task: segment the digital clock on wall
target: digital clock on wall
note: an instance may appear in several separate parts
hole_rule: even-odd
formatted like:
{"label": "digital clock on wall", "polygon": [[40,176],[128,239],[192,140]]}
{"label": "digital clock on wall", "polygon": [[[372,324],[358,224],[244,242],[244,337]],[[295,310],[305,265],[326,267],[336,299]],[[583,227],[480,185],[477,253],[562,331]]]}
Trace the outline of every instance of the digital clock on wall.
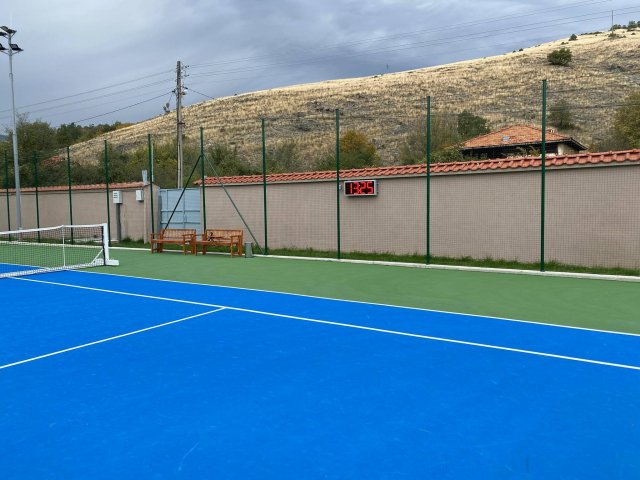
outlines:
{"label": "digital clock on wall", "polygon": [[344,192],[345,196],[377,196],[377,180],[344,180]]}

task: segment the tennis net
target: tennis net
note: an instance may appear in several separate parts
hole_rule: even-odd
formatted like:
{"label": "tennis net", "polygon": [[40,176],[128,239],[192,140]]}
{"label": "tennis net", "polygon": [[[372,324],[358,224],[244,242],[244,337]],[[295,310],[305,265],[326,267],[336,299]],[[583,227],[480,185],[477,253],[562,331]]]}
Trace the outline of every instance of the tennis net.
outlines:
{"label": "tennis net", "polygon": [[108,232],[106,223],[97,225],[61,226],[56,227],[0,232],[0,278],[34,274],[55,271],[105,265],[117,265],[117,261],[109,259]]}

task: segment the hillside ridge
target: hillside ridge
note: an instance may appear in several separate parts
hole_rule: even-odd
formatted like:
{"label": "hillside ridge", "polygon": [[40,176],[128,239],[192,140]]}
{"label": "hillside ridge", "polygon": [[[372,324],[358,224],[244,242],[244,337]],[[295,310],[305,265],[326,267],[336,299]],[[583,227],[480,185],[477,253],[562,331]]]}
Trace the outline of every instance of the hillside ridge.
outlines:
{"label": "hillside ridge", "polygon": [[[374,143],[384,165],[398,164],[400,151],[407,137],[425,116],[426,96],[431,96],[432,118],[452,116],[466,110],[487,120],[491,130],[512,124],[540,125],[542,79],[548,80],[548,105],[552,107],[564,102],[571,111],[575,127],[566,132],[593,148],[607,136],[617,106],[640,85],[640,31],[617,30],[619,35],[612,39],[608,31],[579,35],[575,42],[566,38],[504,54],[405,71],[363,77],[331,80],[263,90],[210,100],[184,107],[186,143],[198,144],[199,132],[202,126],[206,145],[225,144],[236,148],[242,159],[253,165],[260,164],[261,148],[260,119],[266,119],[268,145],[291,140],[297,144],[306,167],[312,166],[317,157],[330,150],[335,141],[335,109],[340,108],[342,132],[351,129],[365,133]],[[155,143],[175,140],[176,117],[173,111],[71,147],[74,157],[91,161],[106,140],[116,148],[126,151],[146,146],[147,134],[153,135]],[[574,60],[568,68],[548,64],[547,54],[562,47],[571,48]]]}

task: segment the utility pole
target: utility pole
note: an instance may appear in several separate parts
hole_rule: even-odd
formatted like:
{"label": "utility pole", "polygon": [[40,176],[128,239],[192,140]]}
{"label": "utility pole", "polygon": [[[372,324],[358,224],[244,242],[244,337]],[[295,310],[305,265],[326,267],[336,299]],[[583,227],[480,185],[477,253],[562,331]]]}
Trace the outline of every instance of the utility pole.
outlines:
{"label": "utility pole", "polygon": [[183,188],[183,134],[184,122],[182,116],[182,98],[185,94],[183,89],[182,80],[182,73],[183,67],[180,61],[178,61],[176,70],[177,76],[177,84],[175,93],[176,97],[177,136],[177,188]]}

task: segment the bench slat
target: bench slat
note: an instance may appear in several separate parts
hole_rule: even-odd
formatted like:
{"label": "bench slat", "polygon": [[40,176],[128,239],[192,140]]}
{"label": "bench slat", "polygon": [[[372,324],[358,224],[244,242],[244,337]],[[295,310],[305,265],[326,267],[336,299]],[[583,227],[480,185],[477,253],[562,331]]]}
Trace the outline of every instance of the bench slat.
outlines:
{"label": "bench slat", "polygon": [[189,253],[195,253],[195,247],[196,229],[164,229],[159,232],[150,235],[151,253],[155,252],[160,253],[163,251],[163,244],[180,244],[183,248],[183,254],[187,254],[187,245],[189,245]]}
{"label": "bench slat", "polygon": [[229,246],[231,256],[237,255],[242,256],[243,236],[243,230],[239,229],[206,229],[195,242],[197,251],[197,245],[200,245],[204,256],[208,246]]}

